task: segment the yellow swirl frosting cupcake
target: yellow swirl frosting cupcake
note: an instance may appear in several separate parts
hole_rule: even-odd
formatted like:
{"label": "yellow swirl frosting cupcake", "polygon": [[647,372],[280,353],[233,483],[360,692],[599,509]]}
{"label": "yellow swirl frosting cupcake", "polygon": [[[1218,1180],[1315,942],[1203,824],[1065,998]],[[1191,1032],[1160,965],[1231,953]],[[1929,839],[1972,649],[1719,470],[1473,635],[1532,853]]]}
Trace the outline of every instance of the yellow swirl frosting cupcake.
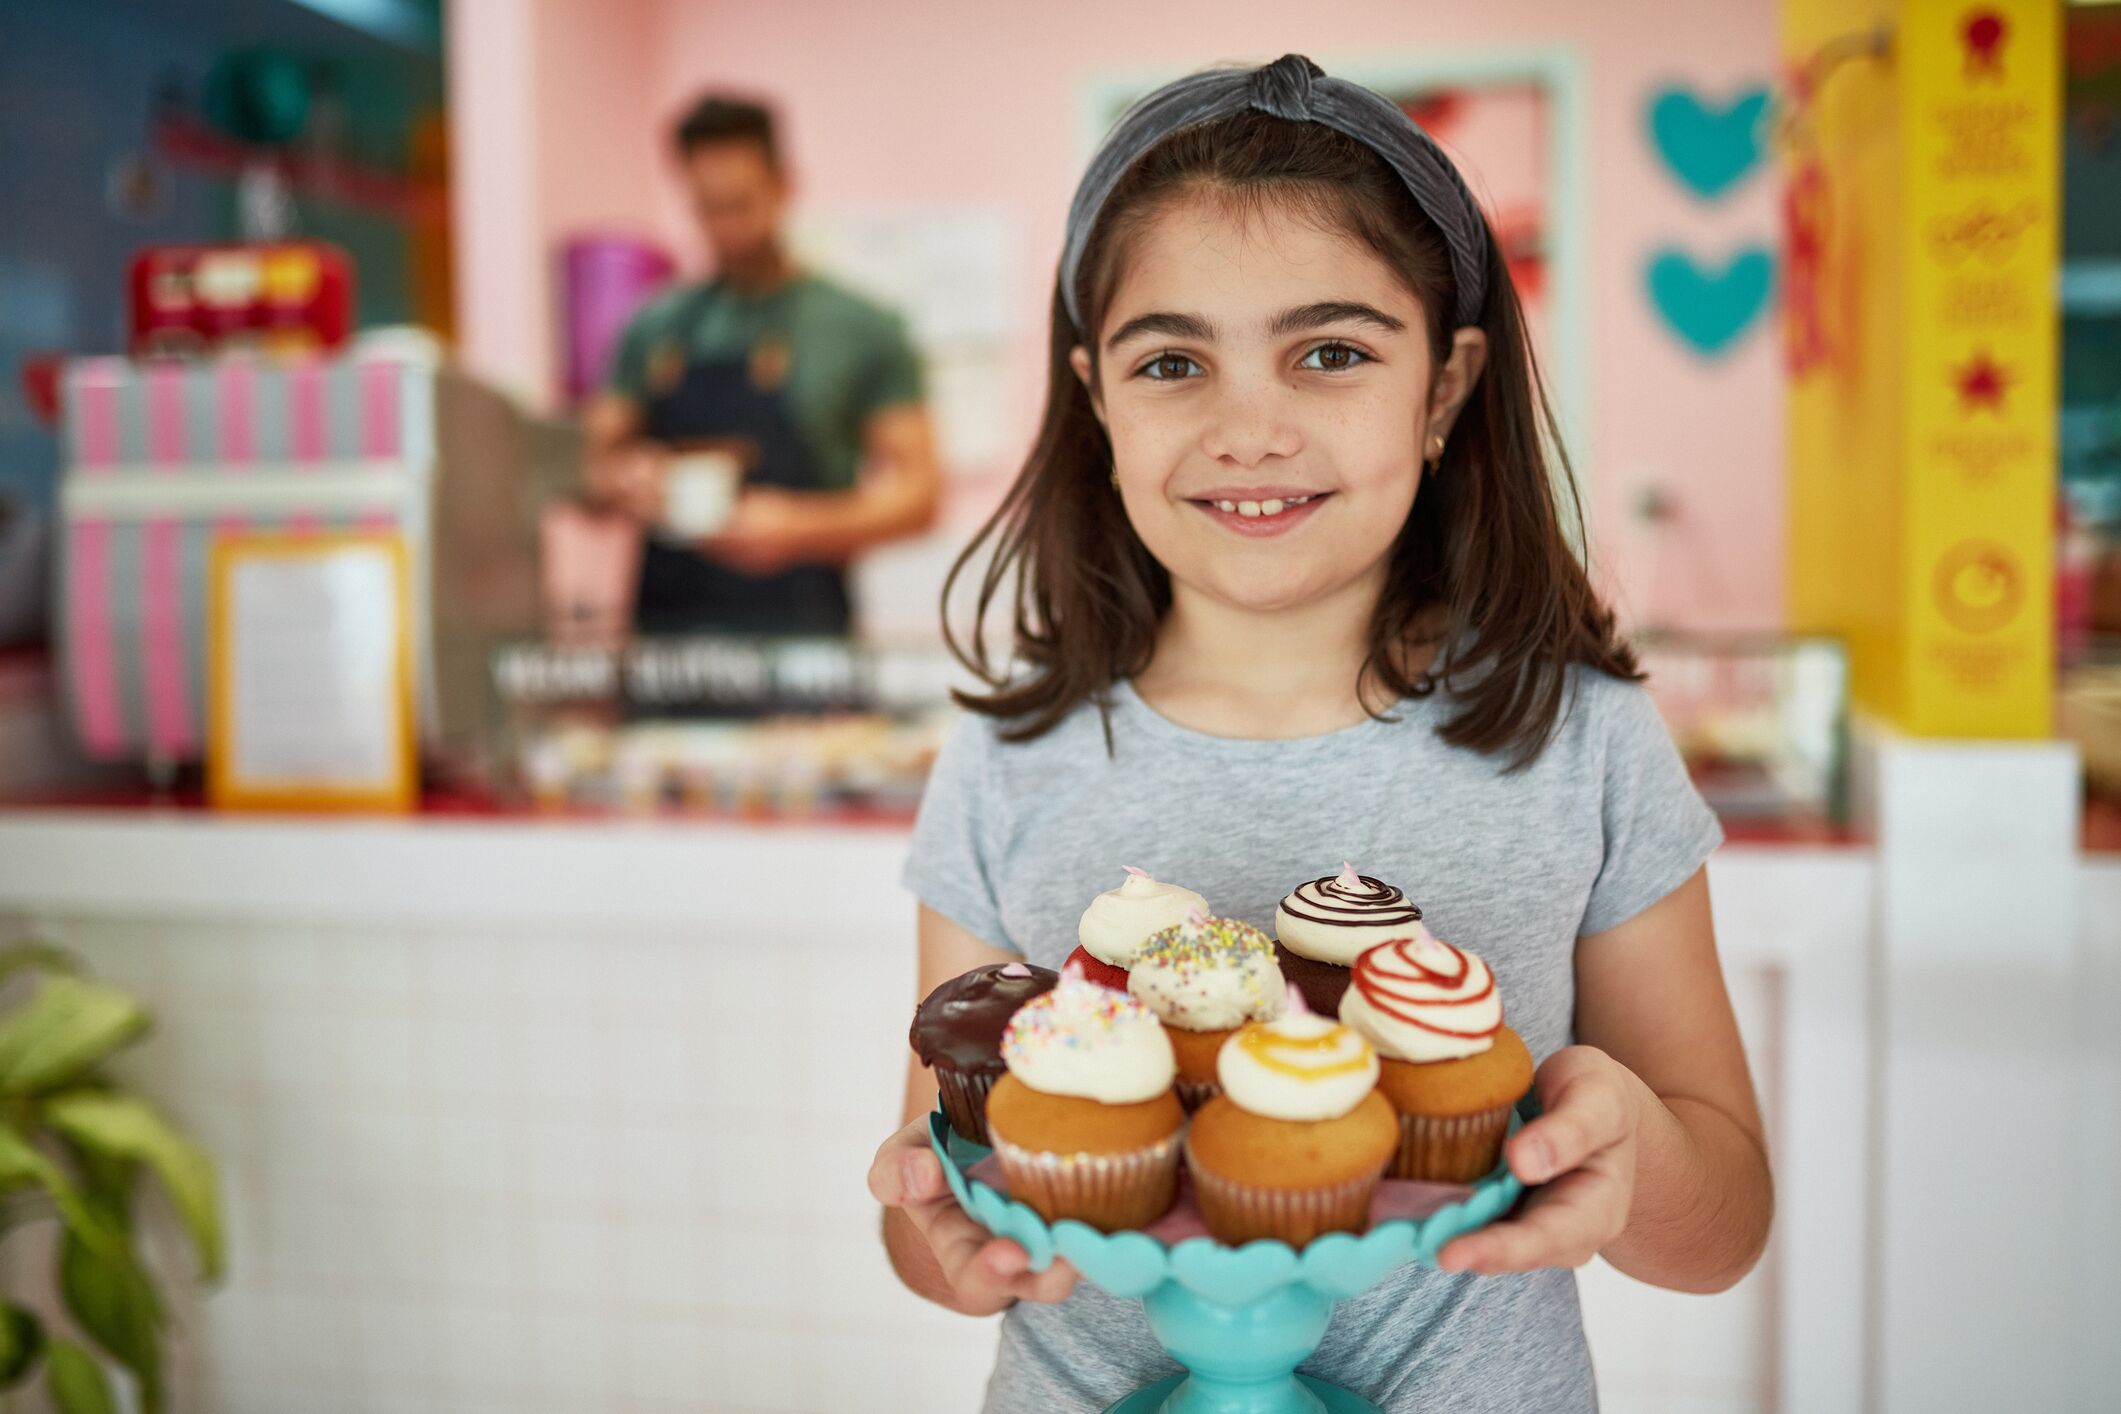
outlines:
{"label": "yellow swirl frosting cupcake", "polygon": [[1186,1141],[1186,1156],[1204,1222],[1219,1241],[1234,1245],[1266,1237],[1298,1248],[1327,1231],[1364,1231],[1374,1189],[1398,1142],[1398,1124],[1391,1107],[1375,1089],[1380,1067],[1371,1044],[1349,1027],[1309,1012],[1293,993],[1288,1014],[1275,1021],[1249,1023],[1224,1042],[1217,1061],[1222,1092],[1196,1113]]}

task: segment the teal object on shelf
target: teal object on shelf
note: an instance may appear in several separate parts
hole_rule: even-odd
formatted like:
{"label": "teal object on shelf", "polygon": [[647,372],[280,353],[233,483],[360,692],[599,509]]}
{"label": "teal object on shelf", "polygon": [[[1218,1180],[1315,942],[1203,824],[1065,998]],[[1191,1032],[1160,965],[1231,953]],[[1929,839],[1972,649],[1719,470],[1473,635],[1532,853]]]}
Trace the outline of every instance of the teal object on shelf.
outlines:
{"label": "teal object on shelf", "polygon": [[1168,1246],[1141,1232],[1106,1233],[1071,1219],[1048,1224],[1031,1209],[966,1174],[991,1151],[954,1135],[939,1108],[930,1118],[930,1136],[955,1199],[982,1226],[1025,1247],[1032,1271],[1044,1271],[1058,1255],[1111,1296],[1141,1299],[1153,1334],[1187,1373],[1141,1389],[1110,1408],[1105,1414],[1376,1414],[1375,1405],[1346,1390],[1294,1372],[1325,1334],[1334,1303],[1362,1293],[1409,1260],[1432,1267],[1443,1244],[1500,1218],[1523,1192],[1523,1183],[1502,1163],[1464,1198],[1421,1219],[1388,1219],[1360,1235],[1332,1232],[1297,1250],[1280,1241],[1260,1240],[1233,1248],[1201,1235]]}

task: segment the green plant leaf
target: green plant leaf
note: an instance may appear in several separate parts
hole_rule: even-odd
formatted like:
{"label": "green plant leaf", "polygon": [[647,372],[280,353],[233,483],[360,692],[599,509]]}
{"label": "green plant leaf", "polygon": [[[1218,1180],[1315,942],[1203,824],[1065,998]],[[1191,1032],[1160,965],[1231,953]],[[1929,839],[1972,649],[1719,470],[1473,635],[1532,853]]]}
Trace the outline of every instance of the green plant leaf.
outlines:
{"label": "green plant leaf", "polygon": [[35,967],[46,971],[74,974],[81,970],[80,960],[65,950],[49,943],[32,941],[13,944],[0,949],[0,982],[12,976],[17,972]]}
{"label": "green plant leaf", "polygon": [[101,1211],[118,1224],[120,1232],[130,1233],[132,1226],[131,1199],[139,1164],[129,1159],[111,1156],[61,1135],[61,1139],[79,1187],[86,1195],[97,1200]]}
{"label": "green plant leaf", "polygon": [[44,1334],[40,1324],[31,1312],[12,1303],[0,1304],[0,1388],[13,1387],[27,1375],[44,1349]]}
{"label": "green plant leaf", "polygon": [[77,1234],[90,1246],[99,1251],[119,1251],[124,1244],[107,1220],[81,1195],[64,1171],[13,1128],[0,1124],[0,1193],[29,1185],[41,1186],[50,1194],[70,1234]]}
{"label": "green plant leaf", "polygon": [[46,1360],[47,1381],[52,1400],[61,1414],[117,1414],[117,1406],[106,1371],[94,1355],[78,1344],[66,1341],[52,1341]]}
{"label": "green plant leaf", "polygon": [[[199,1254],[203,1278],[210,1281],[222,1275],[225,1256],[218,1201],[218,1187],[212,1157],[179,1133],[144,1100],[120,1092],[82,1089],[51,1096],[41,1108],[46,1122],[75,1144],[105,1160],[139,1160],[155,1171],[183,1218]],[[100,1195],[122,1202],[124,1190],[109,1195],[109,1175],[99,1168],[90,1187]],[[122,1224],[122,1208],[116,1215]]]}
{"label": "green plant leaf", "polygon": [[137,1037],[148,1027],[148,1014],[134,998],[114,988],[67,974],[49,977],[26,1004],[0,1023],[0,1094],[32,1095],[76,1077]]}
{"label": "green plant leaf", "polygon": [[137,1381],[143,1414],[157,1414],[161,1404],[161,1307],[152,1285],[130,1250],[122,1245],[114,1252],[98,1252],[69,1230],[62,1241],[59,1284],[69,1312],[101,1349],[130,1371]]}

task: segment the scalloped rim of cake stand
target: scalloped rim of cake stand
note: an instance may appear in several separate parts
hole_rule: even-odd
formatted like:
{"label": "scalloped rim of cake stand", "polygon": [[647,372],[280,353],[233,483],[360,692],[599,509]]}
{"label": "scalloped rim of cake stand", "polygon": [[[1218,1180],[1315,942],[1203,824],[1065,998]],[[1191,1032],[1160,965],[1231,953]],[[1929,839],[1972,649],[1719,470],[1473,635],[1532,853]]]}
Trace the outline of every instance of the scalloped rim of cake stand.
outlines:
{"label": "scalloped rim of cake stand", "polygon": [[[1482,1228],[1509,1210],[1525,1189],[1504,1161],[1474,1185],[1472,1193],[1422,1218],[1389,1219],[1360,1234],[1328,1232],[1298,1250],[1279,1240],[1261,1239],[1234,1248],[1209,1236],[1195,1236],[1170,1245],[1137,1230],[1109,1234],[1070,1218],[1049,1225],[1037,1212],[963,1172],[992,1151],[955,1136],[940,1108],[930,1115],[929,1135],[953,1194],[964,1209],[994,1235],[1017,1241],[1026,1249],[1031,1271],[1045,1271],[1056,1255],[1067,1259],[1081,1275],[1119,1299],[1143,1297],[1166,1281],[1176,1281],[1202,1299],[1224,1306],[1243,1307],[1299,1280],[1336,1302],[1356,1296],[1410,1260],[1434,1267],[1438,1250],[1451,1239]],[[1514,1134],[1524,1120],[1513,1110],[1509,1127]]]}

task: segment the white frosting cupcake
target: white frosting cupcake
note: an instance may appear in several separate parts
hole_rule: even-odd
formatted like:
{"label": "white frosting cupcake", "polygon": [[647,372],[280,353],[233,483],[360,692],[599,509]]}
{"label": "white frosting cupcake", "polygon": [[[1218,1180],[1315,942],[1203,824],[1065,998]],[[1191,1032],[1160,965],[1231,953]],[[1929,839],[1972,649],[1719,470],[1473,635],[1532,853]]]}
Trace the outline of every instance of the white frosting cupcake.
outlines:
{"label": "white frosting cupcake", "polygon": [[1218,1076],[1226,1097],[1244,1111],[1270,1118],[1297,1121],[1323,1121],[1349,1114],[1374,1089],[1381,1068],[1371,1045],[1353,1029],[1309,1012],[1293,1011],[1278,1020],[1248,1025],[1224,1042],[1218,1055]]}
{"label": "white frosting cupcake", "polygon": [[1286,1006],[1286,983],[1276,961],[1271,942],[1261,931],[1237,919],[1211,918],[1197,911],[1185,922],[1150,935],[1132,962],[1128,976],[1128,991],[1148,1004],[1166,1025],[1197,1032],[1226,1030],[1254,1020],[1279,1018]]}
{"label": "white frosting cupcake", "polygon": [[1306,882],[1286,897],[1277,908],[1274,923],[1277,939],[1291,952],[1316,961],[1349,967],[1362,952],[1381,943],[1424,933],[1421,910],[1408,902],[1401,890],[1369,876],[1359,875],[1351,864],[1344,863],[1342,873]]}
{"label": "white frosting cupcake", "polygon": [[1085,1098],[1108,1104],[1129,1104],[1151,1099],[1172,1088],[1177,1066],[1171,1044],[1155,1014],[1132,996],[1083,980],[1078,965],[1064,969],[1060,984],[1016,1010],[1004,1030],[1000,1050],[1008,1071],[1026,1086],[1046,1094]]}
{"label": "white frosting cupcake", "polygon": [[1490,1049],[1503,1022],[1503,1010],[1493,974],[1484,960],[1425,933],[1367,949],[1355,962],[1352,981],[1339,1006],[1341,1020],[1361,1032],[1385,1056],[1404,1061],[1423,1062],[1464,1058]]}
{"label": "white frosting cupcake", "polygon": [[1078,938],[1086,953],[1114,967],[1127,968],[1145,940],[1152,934],[1184,922],[1192,910],[1208,911],[1207,900],[1196,891],[1158,881],[1136,867],[1124,865],[1128,878],[1119,886],[1094,897],[1079,921]]}

